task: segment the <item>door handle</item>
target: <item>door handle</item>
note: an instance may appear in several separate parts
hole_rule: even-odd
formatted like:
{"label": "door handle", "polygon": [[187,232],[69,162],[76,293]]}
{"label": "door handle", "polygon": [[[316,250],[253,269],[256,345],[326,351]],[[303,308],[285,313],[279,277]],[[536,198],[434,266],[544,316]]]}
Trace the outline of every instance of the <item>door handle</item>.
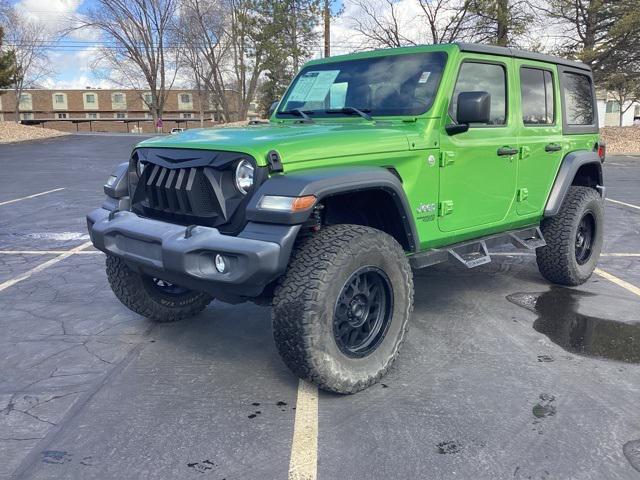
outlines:
{"label": "door handle", "polygon": [[519,149],[515,148],[507,147],[502,147],[497,150],[497,155],[500,156],[511,156],[516,155],[519,153]]}
{"label": "door handle", "polygon": [[552,143],[545,146],[545,151],[548,152],[554,152],[562,150],[562,146],[558,144]]}

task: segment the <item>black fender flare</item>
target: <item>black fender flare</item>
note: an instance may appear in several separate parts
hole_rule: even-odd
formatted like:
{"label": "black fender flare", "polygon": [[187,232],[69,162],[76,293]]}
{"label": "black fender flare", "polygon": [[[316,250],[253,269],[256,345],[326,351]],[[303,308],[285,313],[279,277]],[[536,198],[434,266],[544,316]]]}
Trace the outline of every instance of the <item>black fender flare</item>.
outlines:
{"label": "black fender flare", "polygon": [[293,213],[262,210],[258,206],[260,199],[266,195],[295,197],[309,195],[315,195],[319,202],[332,195],[370,190],[382,190],[390,195],[401,217],[407,239],[412,251],[418,251],[418,236],[414,220],[408,200],[400,181],[394,174],[384,167],[354,167],[337,167],[317,168],[285,174],[274,175],[262,184],[253,196],[247,207],[246,216],[247,220],[254,222],[284,224],[300,224],[309,219],[312,209]]}
{"label": "black fender flare", "polygon": [[547,201],[544,212],[544,216],[548,217],[556,215],[559,211],[569,188],[572,184],[580,168],[586,165],[594,165],[598,173],[597,183],[598,189],[604,199],[604,185],[601,159],[599,157],[596,152],[588,151],[575,151],[566,155],[563,159]]}

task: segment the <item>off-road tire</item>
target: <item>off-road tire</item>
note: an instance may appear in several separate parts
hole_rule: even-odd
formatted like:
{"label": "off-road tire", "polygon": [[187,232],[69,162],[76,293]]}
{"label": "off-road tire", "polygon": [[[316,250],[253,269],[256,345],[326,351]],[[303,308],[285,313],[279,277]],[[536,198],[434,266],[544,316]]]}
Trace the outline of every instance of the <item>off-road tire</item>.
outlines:
{"label": "off-road tire", "polygon": [[109,283],[117,298],[127,307],[134,312],[158,322],[171,322],[194,316],[203,310],[213,299],[207,294],[188,290],[185,294],[167,296],[156,290],[149,285],[149,281],[141,274],[128,267],[124,261],[117,257],[107,254],[106,263],[106,270]]}
{"label": "off-road tire", "polygon": [[[396,358],[404,340],[413,306],[413,279],[412,272],[404,251],[395,239],[382,231],[359,225],[342,224],[329,226],[302,241],[293,252],[288,269],[275,290],[272,314],[273,334],[278,350],[286,365],[299,377],[315,383],[322,389],[345,394],[354,393],[372,385],[385,375]],[[386,334],[374,350],[364,357],[356,358],[346,355],[341,351],[334,336],[333,326],[336,303],[348,279],[356,272],[366,267],[371,267],[386,274],[392,293],[393,304]]]}
{"label": "off-road tire", "polygon": [[[536,256],[539,272],[548,280],[559,285],[575,286],[584,283],[592,274],[598,262],[603,243],[604,213],[601,197],[595,189],[581,186],[571,186],[568,191],[557,215],[544,219],[541,225],[541,229],[547,245],[536,249]],[[595,233],[589,259],[581,266],[576,259],[576,238],[578,227],[583,216],[590,212],[595,222]]]}

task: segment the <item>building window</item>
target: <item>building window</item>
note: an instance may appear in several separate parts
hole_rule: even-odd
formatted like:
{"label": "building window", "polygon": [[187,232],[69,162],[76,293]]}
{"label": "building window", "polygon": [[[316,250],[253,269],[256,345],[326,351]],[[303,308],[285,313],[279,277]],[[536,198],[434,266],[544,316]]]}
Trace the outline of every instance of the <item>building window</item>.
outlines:
{"label": "building window", "polygon": [[112,109],[117,110],[125,110],[127,107],[125,94],[121,92],[116,92],[111,94],[112,108]]}
{"label": "building window", "polygon": [[116,112],[114,116],[114,118],[119,119],[125,119],[127,118],[127,114],[124,112]]}
{"label": "building window", "polygon": [[60,119],[64,119],[68,118],[67,115],[67,113],[57,113],[56,116],[56,118]]}
{"label": "building window", "polygon": [[96,93],[90,92],[85,92],[87,93],[83,93],[84,109],[92,110],[96,110],[99,108],[98,103],[98,96]]}
{"label": "building window", "polygon": [[21,113],[20,116],[22,120],[33,120],[33,113],[28,112],[26,113]]}
{"label": "building window", "polygon": [[180,95],[181,104],[182,103],[191,103],[191,95],[186,93],[184,93]]}
{"label": "building window", "polygon": [[616,101],[607,101],[606,106],[606,113],[619,113],[620,109],[619,103]]}
{"label": "building window", "polygon": [[97,119],[99,118],[99,114],[96,112],[86,113],[86,118],[91,119]]}
{"label": "building window", "polygon": [[143,99],[143,103],[145,107],[149,108],[151,107],[153,103],[153,99],[152,94],[147,92],[148,93],[144,93],[142,97]]}
{"label": "building window", "polygon": [[640,105],[636,105],[634,108],[634,117],[640,117]]}
{"label": "building window", "polygon": [[189,119],[193,118],[193,114],[191,113],[182,113],[181,116],[184,119]]}
{"label": "building window", "polygon": [[20,95],[19,108],[21,110],[32,110],[32,95],[29,93],[23,93]]}
{"label": "building window", "polygon": [[67,96],[65,93],[61,92],[57,92],[52,95],[53,101],[53,109],[56,110],[67,110]]}

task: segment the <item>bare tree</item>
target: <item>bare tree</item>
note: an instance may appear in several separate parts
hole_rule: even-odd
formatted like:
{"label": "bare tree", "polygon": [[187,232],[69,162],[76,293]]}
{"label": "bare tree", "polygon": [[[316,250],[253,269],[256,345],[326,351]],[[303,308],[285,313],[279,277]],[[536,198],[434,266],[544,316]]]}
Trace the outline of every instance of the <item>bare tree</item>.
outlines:
{"label": "bare tree", "polygon": [[406,21],[403,17],[398,4],[395,0],[355,0],[351,3],[357,7],[357,14],[351,17],[352,27],[364,40],[362,47],[367,48],[385,47],[393,48],[410,45],[414,45],[420,42],[415,38],[407,36],[406,33],[415,33],[413,29],[408,28]]}
{"label": "bare tree", "polygon": [[48,46],[51,40],[46,28],[38,21],[21,16],[17,10],[12,10],[5,13],[8,17],[5,39],[7,47],[12,56],[13,68],[9,79],[15,95],[15,120],[17,124],[20,120],[21,101],[24,90],[38,86],[40,82],[52,73],[48,56]]}
{"label": "bare tree", "polygon": [[174,18],[178,13],[178,0],[95,0],[95,5],[78,22],[78,28],[94,29],[100,32],[107,46],[101,49],[101,55],[96,65],[105,68],[109,73],[110,79],[120,84],[139,89],[144,86],[151,94],[150,102],[143,97],[151,112],[154,121],[162,117],[166,100],[178,72],[178,60],[180,53],[180,45],[169,43]]}
{"label": "bare tree", "polygon": [[457,4],[449,0],[418,0],[423,12],[431,34],[431,42],[435,44],[442,43],[450,43],[461,39],[465,36],[468,29],[468,16],[471,0],[463,0]]}

